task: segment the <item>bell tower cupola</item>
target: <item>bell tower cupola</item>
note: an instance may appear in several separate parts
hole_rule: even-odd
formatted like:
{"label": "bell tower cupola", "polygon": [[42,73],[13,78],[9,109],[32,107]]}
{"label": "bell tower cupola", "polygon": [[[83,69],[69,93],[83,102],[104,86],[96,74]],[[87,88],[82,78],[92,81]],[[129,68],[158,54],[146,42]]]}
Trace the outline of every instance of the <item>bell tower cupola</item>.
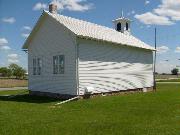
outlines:
{"label": "bell tower cupola", "polygon": [[124,17],[123,12],[122,13],[121,17],[114,20],[113,19],[114,26],[115,24],[115,29],[119,32],[129,35],[131,34],[130,23],[131,25],[131,20],[127,18]]}

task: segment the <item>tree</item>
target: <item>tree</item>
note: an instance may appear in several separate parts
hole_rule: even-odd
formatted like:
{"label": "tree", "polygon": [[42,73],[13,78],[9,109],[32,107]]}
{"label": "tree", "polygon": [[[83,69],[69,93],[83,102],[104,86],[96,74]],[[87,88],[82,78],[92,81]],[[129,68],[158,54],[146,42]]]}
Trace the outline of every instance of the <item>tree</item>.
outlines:
{"label": "tree", "polygon": [[175,68],[171,70],[173,76],[174,75],[178,75],[179,69]]}
{"label": "tree", "polygon": [[1,73],[3,77],[11,77],[12,75],[12,73],[10,69],[6,67],[1,67],[0,69],[0,73]]}
{"label": "tree", "polygon": [[16,76],[14,75],[15,71],[21,66],[19,66],[16,64],[11,64],[10,63],[9,68],[11,71],[13,76]]}
{"label": "tree", "polygon": [[155,71],[155,75],[158,75],[160,73],[156,72]]}
{"label": "tree", "polygon": [[15,75],[17,79],[21,79],[25,77],[26,70],[21,67],[18,67],[14,72],[14,77]]}
{"label": "tree", "polygon": [[14,76],[18,79],[24,78],[25,76],[26,70],[19,66],[20,65],[15,64],[11,64],[10,63],[9,68],[11,71],[13,76]]}

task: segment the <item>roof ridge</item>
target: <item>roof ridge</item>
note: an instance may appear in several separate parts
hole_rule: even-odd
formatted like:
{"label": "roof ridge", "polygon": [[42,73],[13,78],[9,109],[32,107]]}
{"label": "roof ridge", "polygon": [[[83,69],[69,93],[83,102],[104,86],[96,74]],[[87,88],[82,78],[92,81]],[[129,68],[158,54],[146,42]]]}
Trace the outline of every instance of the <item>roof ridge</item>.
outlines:
{"label": "roof ridge", "polygon": [[87,37],[91,39],[95,39],[109,42],[117,44],[126,45],[128,46],[142,48],[151,50],[155,50],[153,47],[138,39],[132,35],[127,35],[123,33],[119,32],[114,29],[98,24],[90,22],[80,19],[74,18],[72,17],[59,14],[53,14],[48,11],[43,11],[46,13],[50,16],[52,17],[67,28],[77,36]]}
{"label": "roof ridge", "polygon": [[[126,36],[125,34],[118,32],[114,29],[110,27],[102,25],[95,23],[87,21],[82,19],[78,19],[73,17],[67,16],[60,14],[53,14],[48,11],[44,11],[47,13],[53,16],[56,15],[54,16],[59,16],[71,19],[78,21],[80,21],[91,24],[101,27],[105,27],[103,28],[109,29],[113,31],[121,34]],[[126,35],[128,36],[130,35]]]}

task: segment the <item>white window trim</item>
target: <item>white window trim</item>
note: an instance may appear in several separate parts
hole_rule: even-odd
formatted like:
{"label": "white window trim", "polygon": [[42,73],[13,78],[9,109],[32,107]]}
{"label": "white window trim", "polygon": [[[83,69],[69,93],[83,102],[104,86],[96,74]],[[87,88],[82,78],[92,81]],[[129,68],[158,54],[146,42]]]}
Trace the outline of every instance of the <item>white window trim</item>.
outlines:
{"label": "white window trim", "polygon": [[[41,76],[43,72],[42,73],[43,69],[42,71],[43,67],[42,69],[43,65],[43,62],[42,57],[41,57],[35,56],[37,57],[33,57],[32,62],[32,75],[35,76]],[[39,58],[40,60],[40,66],[38,66],[38,62],[37,64],[38,60]],[[40,74],[37,74],[38,68],[40,68]],[[34,60],[36,60],[36,64],[34,67]],[[34,68],[36,68],[36,72],[34,75]]]}
{"label": "white window trim", "polygon": [[[65,73],[65,55],[60,53],[56,53],[58,54],[52,56],[52,74],[56,76],[63,76]],[[59,71],[59,65],[60,67],[59,60],[59,56],[63,56],[64,63],[63,64],[63,71],[61,74]],[[58,69],[57,73],[54,73],[54,57],[58,57],[57,62],[58,60],[58,65],[57,63],[58,68],[57,71]]]}

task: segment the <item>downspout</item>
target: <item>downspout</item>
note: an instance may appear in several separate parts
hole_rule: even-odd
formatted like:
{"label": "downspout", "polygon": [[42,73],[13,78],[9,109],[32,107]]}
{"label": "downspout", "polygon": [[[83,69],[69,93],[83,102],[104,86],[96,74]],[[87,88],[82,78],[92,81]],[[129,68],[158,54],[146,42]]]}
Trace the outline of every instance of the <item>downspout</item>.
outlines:
{"label": "downspout", "polygon": [[77,40],[77,36],[75,41],[76,45],[75,43],[76,51],[76,81],[77,93],[78,97],[80,95],[79,90],[79,44]]}

